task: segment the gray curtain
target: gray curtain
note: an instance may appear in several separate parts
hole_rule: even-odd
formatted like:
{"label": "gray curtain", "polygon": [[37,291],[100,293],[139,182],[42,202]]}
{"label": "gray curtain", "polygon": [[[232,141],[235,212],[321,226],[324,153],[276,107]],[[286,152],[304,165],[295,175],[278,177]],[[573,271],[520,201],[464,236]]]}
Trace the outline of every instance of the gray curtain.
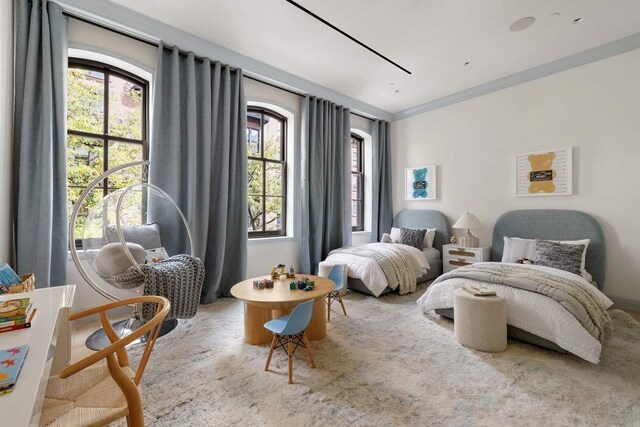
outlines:
{"label": "gray curtain", "polygon": [[301,110],[301,138],[302,152],[301,157],[302,171],[301,254],[300,265],[303,273],[316,273],[319,264],[331,250],[351,244],[350,165],[350,114],[349,109],[315,97],[306,96],[302,99]]}
{"label": "gray curtain", "polygon": [[[181,55],[176,47],[168,51],[160,44],[155,77],[152,137],[150,148],[150,182],[165,190],[176,202],[186,216],[194,238],[195,254],[204,261],[206,272],[201,298],[202,303],[212,302],[219,296],[229,296],[230,287],[244,279],[246,270],[248,225],[247,210],[246,104],[244,93],[242,71],[207,59],[196,59],[192,53]],[[164,243],[183,253],[187,253],[186,235],[182,234]],[[161,212],[154,212],[150,205],[150,219],[159,219],[161,228],[173,227],[162,223]]]}
{"label": "gray curtain", "polygon": [[372,156],[373,167],[372,180],[372,219],[371,242],[379,242],[383,233],[389,233],[392,226],[393,218],[392,193],[392,183],[390,133],[390,123],[384,121],[376,120],[371,124],[372,143],[373,147]]}
{"label": "gray curtain", "polygon": [[67,20],[58,4],[37,0],[18,0],[15,4],[16,27],[15,32],[15,85],[13,167],[14,222],[16,269],[21,274],[31,272],[35,274],[37,287],[66,284],[67,248],[66,124]]}

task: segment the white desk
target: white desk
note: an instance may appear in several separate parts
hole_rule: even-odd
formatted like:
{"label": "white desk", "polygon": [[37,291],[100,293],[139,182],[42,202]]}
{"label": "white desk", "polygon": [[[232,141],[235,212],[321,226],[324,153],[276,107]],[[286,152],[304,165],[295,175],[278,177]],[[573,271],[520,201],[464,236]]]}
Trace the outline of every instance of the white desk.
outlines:
{"label": "white desk", "polygon": [[34,307],[37,311],[30,328],[0,334],[0,350],[20,345],[29,344],[29,350],[15,388],[12,393],[0,396],[0,412],[2,416],[2,425],[11,426],[23,426],[38,425],[43,400],[47,382],[50,375],[54,357],[57,365],[63,365],[68,362],[70,355],[70,337],[68,317],[73,301],[75,290],[75,285],[62,286],[36,290],[32,292],[19,294],[5,294],[0,297],[0,301],[22,297],[29,297]]}

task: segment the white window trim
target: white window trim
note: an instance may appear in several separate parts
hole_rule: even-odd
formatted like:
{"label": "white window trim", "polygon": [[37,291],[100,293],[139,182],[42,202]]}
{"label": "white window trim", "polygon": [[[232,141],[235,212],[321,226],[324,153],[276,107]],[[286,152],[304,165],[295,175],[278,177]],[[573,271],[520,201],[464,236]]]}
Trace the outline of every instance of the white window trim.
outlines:
{"label": "white window trim", "polygon": [[295,227],[294,226],[297,219],[295,215],[294,190],[295,174],[295,167],[297,155],[295,140],[295,114],[288,109],[274,102],[256,99],[247,99],[247,107],[258,107],[271,110],[285,117],[287,121],[286,148],[286,167],[287,181],[286,204],[286,225],[285,236],[263,237],[249,237],[250,244],[259,243],[293,240]]}
{"label": "white window trim", "polygon": [[353,127],[351,132],[363,138],[364,160],[364,230],[353,232],[354,235],[370,234],[371,230],[372,216],[372,169],[373,165],[372,156],[372,137],[369,132],[357,127]]}

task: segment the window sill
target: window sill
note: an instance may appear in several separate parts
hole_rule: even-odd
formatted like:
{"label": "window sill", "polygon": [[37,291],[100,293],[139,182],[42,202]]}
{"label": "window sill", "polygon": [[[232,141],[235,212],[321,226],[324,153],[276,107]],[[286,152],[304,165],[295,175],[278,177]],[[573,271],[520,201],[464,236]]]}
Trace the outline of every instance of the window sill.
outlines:
{"label": "window sill", "polygon": [[353,231],[352,234],[355,235],[369,235],[372,233],[369,231],[365,230],[363,231]]}
{"label": "window sill", "polygon": [[248,245],[261,244],[273,243],[288,242],[290,241],[293,242],[298,240],[295,237],[291,236],[279,236],[277,237],[271,237],[249,238],[248,241]]}

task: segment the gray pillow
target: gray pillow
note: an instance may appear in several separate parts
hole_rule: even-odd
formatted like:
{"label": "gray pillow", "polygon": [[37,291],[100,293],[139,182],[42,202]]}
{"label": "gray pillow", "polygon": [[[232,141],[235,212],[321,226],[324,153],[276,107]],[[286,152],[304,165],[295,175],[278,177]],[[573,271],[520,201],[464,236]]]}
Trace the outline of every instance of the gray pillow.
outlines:
{"label": "gray pillow", "polygon": [[[141,246],[145,249],[151,249],[158,248],[163,246],[161,240],[159,226],[157,222],[154,222],[140,226],[124,227],[122,228],[123,234],[126,242],[134,243]],[[109,243],[119,242],[117,230],[115,226],[107,226],[105,229],[105,237]]]}
{"label": "gray pillow", "polygon": [[580,244],[563,244],[550,241],[536,240],[536,256],[534,264],[561,269],[581,276],[581,272],[582,256],[586,245]]}
{"label": "gray pillow", "polygon": [[424,240],[427,229],[417,229],[401,228],[400,238],[399,243],[415,247],[416,248],[422,250],[424,246]]}
{"label": "gray pillow", "polygon": [[[109,278],[124,273],[127,269],[133,265],[124,250],[122,243],[110,243],[102,247],[98,253],[94,261],[94,266],[99,275],[105,278]],[[145,249],[139,245],[132,243],[127,243],[127,247],[138,264],[143,264],[147,254]]]}

